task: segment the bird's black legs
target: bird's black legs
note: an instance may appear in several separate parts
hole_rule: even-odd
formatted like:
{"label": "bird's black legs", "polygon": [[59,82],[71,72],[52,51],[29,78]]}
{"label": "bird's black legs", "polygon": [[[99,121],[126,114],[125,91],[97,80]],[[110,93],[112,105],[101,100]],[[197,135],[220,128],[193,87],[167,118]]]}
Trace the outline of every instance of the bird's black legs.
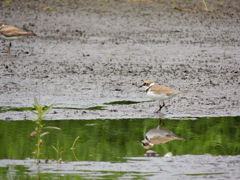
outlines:
{"label": "bird's black legs", "polygon": [[165,126],[165,124],[161,119],[160,117],[159,120],[159,126],[161,126],[161,123],[163,128]]}
{"label": "bird's black legs", "polygon": [[162,108],[166,105],[165,104],[163,100],[163,104],[162,106],[159,101],[159,110],[158,109],[157,113],[160,113]]}
{"label": "bird's black legs", "polygon": [[11,47],[12,45],[10,41],[8,51],[9,55],[11,52]]}

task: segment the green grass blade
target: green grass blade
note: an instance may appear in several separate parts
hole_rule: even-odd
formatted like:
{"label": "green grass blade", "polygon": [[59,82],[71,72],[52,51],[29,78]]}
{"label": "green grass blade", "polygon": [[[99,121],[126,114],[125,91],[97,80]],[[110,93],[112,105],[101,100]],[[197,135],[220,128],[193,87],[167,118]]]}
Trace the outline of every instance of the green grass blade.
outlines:
{"label": "green grass blade", "polygon": [[35,105],[33,106],[37,109],[39,109],[39,107],[40,107],[36,97],[34,97]]}
{"label": "green grass blade", "polygon": [[56,148],[53,146],[52,146],[56,152],[58,152]]}
{"label": "green grass blade", "polygon": [[208,12],[207,4],[206,6],[205,0],[202,0],[204,4],[206,12],[207,10]]}
{"label": "green grass blade", "polygon": [[31,117],[29,117],[29,119],[35,122],[37,120]]}
{"label": "green grass blade", "polygon": [[58,127],[49,126],[47,126],[43,128],[53,129],[60,130],[62,129]]}
{"label": "green grass blade", "polygon": [[52,105],[51,105],[45,109],[42,113],[42,116],[44,116],[51,110],[54,105],[53,103]]}
{"label": "green grass blade", "polygon": [[29,109],[29,111],[37,115],[39,114],[35,112],[34,111]]}
{"label": "green grass blade", "polygon": [[45,135],[49,134],[49,132],[45,132],[41,134],[40,137],[44,136]]}

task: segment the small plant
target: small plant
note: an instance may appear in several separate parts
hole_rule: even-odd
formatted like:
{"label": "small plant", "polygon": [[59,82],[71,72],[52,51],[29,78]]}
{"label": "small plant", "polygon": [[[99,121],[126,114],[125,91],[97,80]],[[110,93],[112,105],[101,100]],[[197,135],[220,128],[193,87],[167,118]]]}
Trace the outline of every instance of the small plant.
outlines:
{"label": "small plant", "polygon": [[45,11],[53,11],[54,9],[52,7],[48,6],[42,9]]}
{"label": "small plant", "polygon": [[222,7],[223,6],[223,2],[220,2],[219,5],[219,7]]}
{"label": "small plant", "polygon": [[227,49],[230,44],[231,40],[231,35],[228,41],[227,47],[225,48],[224,55]]}
{"label": "small plant", "polygon": [[13,0],[3,0],[8,4]]}
{"label": "small plant", "polygon": [[62,161],[62,160],[61,156],[59,159],[59,155],[60,157],[63,152],[62,150],[63,148],[62,146],[60,149],[59,144],[59,140],[57,143],[57,147],[52,146],[55,151],[56,151],[57,155],[57,163]]}
{"label": "small plant", "polygon": [[42,146],[42,142],[43,142],[41,138],[45,135],[49,134],[49,132],[42,132],[42,129],[46,128],[53,129],[61,130],[61,129],[57,127],[47,126],[45,128],[43,123],[42,125],[42,120],[44,119],[46,114],[51,110],[54,104],[51,105],[47,107],[44,106],[46,105],[40,106],[39,104],[36,97],[34,99],[35,101],[34,108],[38,111],[36,112],[32,110],[28,110],[30,111],[38,116],[38,118],[37,119],[31,118],[31,120],[35,122],[37,125],[37,126],[34,131],[29,135],[32,137],[37,136],[38,139],[37,150],[36,150],[30,154],[37,154],[37,164],[39,165],[40,147]]}
{"label": "small plant", "polygon": [[205,0],[202,0],[205,7],[205,10],[208,11],[207,4],[206,6]]}

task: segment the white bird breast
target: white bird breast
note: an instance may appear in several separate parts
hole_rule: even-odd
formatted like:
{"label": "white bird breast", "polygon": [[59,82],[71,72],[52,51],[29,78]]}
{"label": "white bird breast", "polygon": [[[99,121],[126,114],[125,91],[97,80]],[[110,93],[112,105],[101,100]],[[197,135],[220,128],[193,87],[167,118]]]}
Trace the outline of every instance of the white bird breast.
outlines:
{"label": "white bird breast", "polygon": [[1,39],[10,40],[14,40],[21,39],[23,37],[21,36],[17,36],[9,37],[3,36],[0,32],[0,37]]}
{"label": "white bird breast", "polygon": [[152,99],[155,100],[160,100],[161,101],[166,100],[172,98],[172,96],[168,96],[165,94],[157,94],[153,93],[150,89],[147,93],[147,96]]}

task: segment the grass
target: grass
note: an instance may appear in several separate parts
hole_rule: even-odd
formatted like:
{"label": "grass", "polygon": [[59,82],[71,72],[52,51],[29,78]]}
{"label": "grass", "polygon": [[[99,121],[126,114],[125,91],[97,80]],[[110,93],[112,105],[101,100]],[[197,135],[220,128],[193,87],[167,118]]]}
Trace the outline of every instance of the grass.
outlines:
{"label": "grass", "polygon": [[[30,111],[35,110],[35,108],[29,107],[15,107],[7,106],[3,106],[1,107],[0,108],[0,113],[4,113],[10,111]],[[86,108],[81,108],[65,107],[54,107],[51,109],[68,109],[83,110],[106,110],[106,106],[96,106],[92,107]],[[43,110],[47,108],[48,108],[48,106],[44,106],[43,109]]]}
{"label": "grass", "polygon": [[202,0],[206,11],[208,11],[207,4],[206,6],[205,0]]}
{"label": "grass", "polygon": [[42,124],[42,120],[44,119],[46,114],[51,110],[54,104],[51,105],[44,109],[45,105],[41,106],[39,104],[36,97],[34,98],[35,102],[34,107],[37,112],[36,112],[32,110],[28,110],[30,111],[34,114],[37,115],[37,119],[31,118],[31,120],[35,122],[37,125],[37,126],[33,132],[29,135],[32,137],[36,136],[38,139],[37,150],[36,150],[30,154],[37,154],[37,163],[39,166],[40,151],[42,144],[42,137],[50,133],[48,132],[43,132],[43,130],[44,128],[53,129],[61,130],[60,128],[56,127],[48,126],[44,127],[44,124]]}
{"label": "grass", "polygon": [[3,0],[8,4],[13,0]]}
{"label": "grass", "polygon": [[[55,151],[56,151],[57,155],[57,163],[61,162],[62,161],[61,154],[63,153],[62,149],[64,148],[62,146],[60,149],[59,145],[59,141],[58,140],[57,145],[56,147],[52,146]],[[59,158],[59,156],[60,156],[60,157]]]}

